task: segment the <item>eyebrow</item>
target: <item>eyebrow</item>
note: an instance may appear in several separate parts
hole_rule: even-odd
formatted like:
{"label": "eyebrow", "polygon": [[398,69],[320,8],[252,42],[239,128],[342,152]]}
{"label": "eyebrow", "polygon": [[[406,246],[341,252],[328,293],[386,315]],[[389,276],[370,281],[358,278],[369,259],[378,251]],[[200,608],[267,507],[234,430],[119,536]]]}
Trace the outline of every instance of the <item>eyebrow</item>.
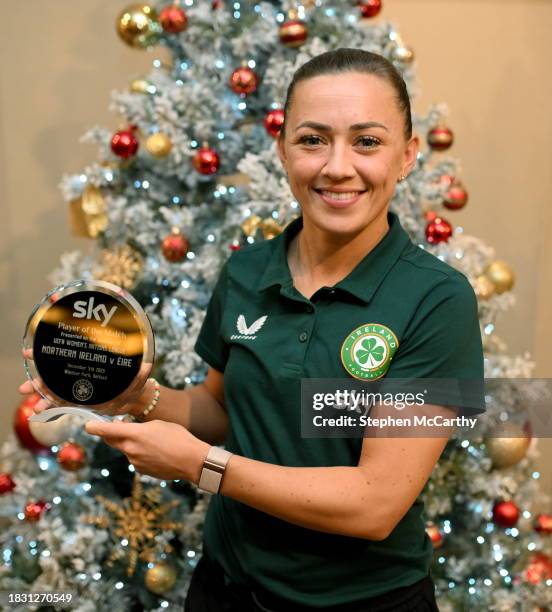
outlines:
{"label": "eyebrow", "polygon": [[[308,127],[324,132],[331,132],[332,130],[331,126],[311,121],[305,121],[296,127],[295,130],[296,131],[303,127]],[[378,122],[370,121],[371,122],[358,123],[351,125],[349,128],[350,131],[356,131],[370,128],[374,127],[378,127],[382,128],[387,131],[389,131],[386,126]]]}

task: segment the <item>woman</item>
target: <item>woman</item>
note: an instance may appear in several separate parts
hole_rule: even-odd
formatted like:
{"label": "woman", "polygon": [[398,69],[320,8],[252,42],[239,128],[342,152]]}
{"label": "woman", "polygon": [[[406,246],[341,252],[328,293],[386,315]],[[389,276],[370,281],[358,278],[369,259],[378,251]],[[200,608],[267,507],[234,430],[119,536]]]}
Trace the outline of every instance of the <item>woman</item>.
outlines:
{"label": "woman", "polygon": [[[438,437],[301,438],[300,385],[302,378],[379,379],[383,377],[482,378],[482,352],[475,296],[466,277],[413,244],[388,208],[397,182],[404,179],[415,165],[420,141],[412,133],[410,105],[405,83],[392,65],[380,55],[353,49],[339,49],[315,57],[296,71],[287,93],[284,124],[278,140],[279,155],[302,213],[278,237],[234,252],[222,269],[194,349],[210,365],[205,383],[180,391],[163,387],[156,396],[150,383],[131,412],[144,423],[87,423],[86,430],[124,452],[139,472],[167,479],[186,479],[213,493],[204,525],[204,552],[193,575],[186,603],[187,612],[324,610],[338,612],[437,610],[429,568],[433,549],[424,528],[423,505],[418,498],[452,431],[449,427]],[[451,415],[453,410],[435,404],[432,414]],[[357,340],[367,340],[365,356],[359,356]]]}

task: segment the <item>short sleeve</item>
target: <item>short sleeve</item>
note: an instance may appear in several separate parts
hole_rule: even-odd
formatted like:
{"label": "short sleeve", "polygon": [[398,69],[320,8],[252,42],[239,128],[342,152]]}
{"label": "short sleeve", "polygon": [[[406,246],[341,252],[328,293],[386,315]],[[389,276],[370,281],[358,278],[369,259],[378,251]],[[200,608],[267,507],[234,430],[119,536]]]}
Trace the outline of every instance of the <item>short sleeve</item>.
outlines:
{"label": "short sleeve", "polygon": [[228,279],[228,261],[226,261],[222,268],[212,293],[203,322],[194,346],[195,352],[208,364],[220,372],[224,371],[229,354],[229,344],[224,341],[221,328],[226,298]]}
{"label": "short sleeve", "polygon": [[431,289],[419,305],[403,337],[391,364],[388,374],[389,378],[448,379],[441,383],[428,381],[429,396],[425,399],[427,403],[440,403],[459,408],[459,414],[477,414],[485,411],[483,353],[476,295],[465,275],[458,273],[447,277]]}

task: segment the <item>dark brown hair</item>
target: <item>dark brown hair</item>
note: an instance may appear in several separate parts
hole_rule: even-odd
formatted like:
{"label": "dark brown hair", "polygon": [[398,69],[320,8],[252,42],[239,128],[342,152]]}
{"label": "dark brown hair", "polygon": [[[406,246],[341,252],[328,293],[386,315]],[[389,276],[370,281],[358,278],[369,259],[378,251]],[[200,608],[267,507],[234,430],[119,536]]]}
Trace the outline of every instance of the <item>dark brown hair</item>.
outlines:
{"label": "dark brown hair", "polygon": [[[397,104],[404,116],[404,134],[407,141],[412,137],[412,121],[410,100],[405,82],[399,72],[390,61],[378,54],[359,49],[349,48],[339,48],[315,56],[296,70],[288,87],[284,109],[284,119],[288,114],[295,87],[299,82],[318,76],[348,72],[358,72],[375,75],[381,78],[391,85],[395,91]],[[285,119],[279,133],[281,138],[285,138]]]}

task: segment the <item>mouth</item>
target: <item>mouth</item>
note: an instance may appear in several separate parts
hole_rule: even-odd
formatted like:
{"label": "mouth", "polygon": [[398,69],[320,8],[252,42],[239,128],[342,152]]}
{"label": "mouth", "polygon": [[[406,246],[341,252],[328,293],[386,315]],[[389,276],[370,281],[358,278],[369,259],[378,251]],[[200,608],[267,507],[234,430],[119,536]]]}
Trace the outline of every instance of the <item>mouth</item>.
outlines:
{"label": "mouth", "polygon": [[359,191],[338,192],[329,190],[325,190],[313,188],[313,190],[318,194],[321,199],[333,208],[343,208],[351,205],[358,201],[361,195],[365,193],[367,190]]}

